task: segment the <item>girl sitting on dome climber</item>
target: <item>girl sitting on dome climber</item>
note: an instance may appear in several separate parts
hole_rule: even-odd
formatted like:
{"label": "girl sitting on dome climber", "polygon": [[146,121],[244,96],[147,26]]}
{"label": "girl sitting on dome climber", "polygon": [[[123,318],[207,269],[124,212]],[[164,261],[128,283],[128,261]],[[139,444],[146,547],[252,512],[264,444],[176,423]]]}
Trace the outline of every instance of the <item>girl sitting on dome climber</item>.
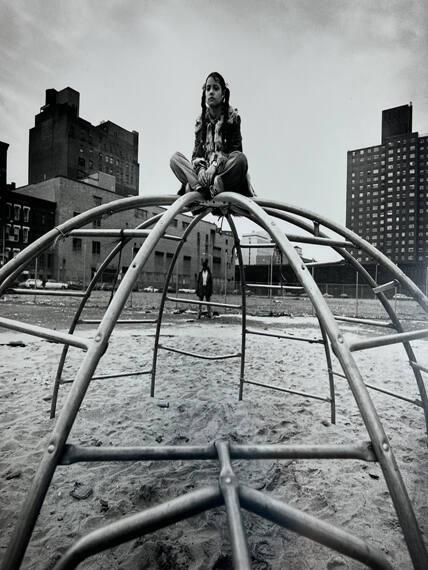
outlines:
{"label": "girl sitting on dome climber", "polygon": [[223,77],[217,71],[209,74],[202,88],[201,109],[201,114],[196,121],[195,132],[195,143],[191,162],[182,154],[177,152],[171,157],[170,165],[175,175],[182,184],[179,195],[195,190],[200,192],[207,198],[212,198],[223,191],[233,191],[252,197],[255,193],[249,181],[247,160],[242,150],[242,140],[240,126],[241,120],[237,110],[229,105],[230,92]]}

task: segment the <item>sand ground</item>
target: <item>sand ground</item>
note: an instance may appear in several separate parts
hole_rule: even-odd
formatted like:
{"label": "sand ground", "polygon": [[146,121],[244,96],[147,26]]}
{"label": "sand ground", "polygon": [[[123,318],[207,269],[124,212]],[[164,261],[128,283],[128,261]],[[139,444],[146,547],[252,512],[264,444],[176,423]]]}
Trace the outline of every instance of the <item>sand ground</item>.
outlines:
{"label": "sand ground", "polygon": [[[330,424],[329,403],[246,385],[243,401],[238,401],[239,359],[216,361],[199,360],[163,350],[159,354],[156,395],[150,399],[148,375],[92,382],[69,438],[70,443],[110,446],[205,444],[222,439],[242,443],[347,443],[369,439],[346,381],[337,377],[337,424]],[[57,468],[22,567],[30,569],[52,568],[60,555],[81,535],[112,521],[218,480],[218,462],[183,461],[82,464]],[[345,460],[271,460],[267,461],[236,461],[232,464],[240,481],[353,533],[385,552],[395,568],[407,569],[412,567],[379,465]],[[2,330],[0,334],[0,560],[4,555],[10,534],[55,420],[49,419],[50,397],[61,346],[43,340]],[[219,508],[87,559],[80,567],[91,569],[231,569],[231,551],[224,509]],[[370,392],[388,435],[423,532],[428,533],[428,453],[422,409],[378,392]],[[246,371],[247,379],[328,396],[326,364],[322,346],[248,335]],[[246,512],[243,516],[254,569],[358,569],[363,565]],[[208,354],[238,352],[241,340],[239,320],[231,317],[197,321],[191,312],[164,323],[162,342],[181,349]],[[418,391],[403,348],[395,345],[358,353],[354,356],[366,381],[418,399]],[[153,325],[117,327],[96,373],[133,371],[150,367],[153,347]],[[311,338],[320,338],[316,320],[311,317],[256,317],[250,321],[251,328],[274,329]],[[364,325],[340,324],[347,339],[384,333]],[[72,380],[82,360],[82,351],[72,348],[66,363],[64,378]],[[428,367],[427,341],[412,343],[420,363]],[[91,489],[90,497],[79,501],[69,494],[78,485]],[[65,405],[69,387],[61,387],[59,410]],[[91,339],[95,329],[85,326],[80,333]],[[10,341],[23,341],[23,346],[10,346]]]}

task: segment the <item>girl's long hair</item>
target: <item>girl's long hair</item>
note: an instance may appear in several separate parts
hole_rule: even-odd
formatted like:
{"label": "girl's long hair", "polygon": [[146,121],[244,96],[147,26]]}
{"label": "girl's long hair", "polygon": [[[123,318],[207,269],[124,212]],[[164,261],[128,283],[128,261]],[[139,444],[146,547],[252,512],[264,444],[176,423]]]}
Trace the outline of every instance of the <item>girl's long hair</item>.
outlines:
{"label": "girl's long hair", "polygon": [[215,81],[219,83],[224,93],[224,98],[222,106],[222,113],[224,117],[223,124],[221,128],[221,134],[223,139],[225,125],[228,121],[229,115],[229,105],[230,91],[226,85],[225,81],[221,74],[217,72],[211,72],[207,77],[202,88],[201,107],[201,118],[202,140],[205,145],[207,125],[206,120],[206,100],[205,91],[206,83],[211,76]]}

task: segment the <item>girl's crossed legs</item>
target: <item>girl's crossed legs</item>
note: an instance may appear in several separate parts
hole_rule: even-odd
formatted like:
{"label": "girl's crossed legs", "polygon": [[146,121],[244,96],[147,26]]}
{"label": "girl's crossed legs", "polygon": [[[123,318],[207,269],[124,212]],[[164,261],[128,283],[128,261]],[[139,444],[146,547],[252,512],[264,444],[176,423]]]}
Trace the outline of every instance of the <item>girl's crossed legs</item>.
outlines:
{"label": "girl's crossed legs", "polygon": [[[217,194],[226,191],[232,191],[239,192],[245,181],[248,169],[248,164],[245,154],[239,151],[234,151],[229,154],[225,163],[220,167],[214,179],[211,193],[212,197]],[[197,175],[190,161],[181,153],[177,152],[171,157],[170,164],[171,168],[176,176],[183,185],[179,192],[181,194],[192,190],[203,191],[204,189],[199,182]]]}

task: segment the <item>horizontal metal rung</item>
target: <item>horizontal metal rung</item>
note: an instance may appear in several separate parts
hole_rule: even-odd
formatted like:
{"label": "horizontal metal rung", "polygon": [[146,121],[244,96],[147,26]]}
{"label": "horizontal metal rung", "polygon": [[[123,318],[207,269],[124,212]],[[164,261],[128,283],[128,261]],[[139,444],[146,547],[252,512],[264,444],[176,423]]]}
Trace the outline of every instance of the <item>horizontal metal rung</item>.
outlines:
{"label": "horizontal metal rung", "polygon": [[299,391],[283,388],[276,386],[268,384],[260,383],[253,381],[245,380],[244,382],[247,384],[251,384],[257,386],[275,390],[302,396],[318,400],[327,402],[331,402],[330,398],[323,397]]}
{"label": "horizontal metal rung", "polygon": [[333,316],[338,321],[349,322],[381,327],[386,328],[395,328],[391,322],[385,321],[380,321],[369,319],[358,318],[341,316]]}
{"label": "horizontal metal rung", "polygon": [[[417,399],[412,399],[405,396],[401,394],[387,390],[371,384],[364,382],[365,386],[369,388],[402,400],[413,404],[419,407],[423,407],[422,402]],[[346,376],[340,373],[336,372],[332,370],[328,370],[334,375],[347,380]]]}
{"label": "horizontal metal rung", "polygon": [[[157,323],[157,319],[153,320],[153,319],[149,320],[133,319],[129,319],[127,320],[120,320],[116,321],[116,324],[155,324]],[[77,324],[100,324],[102,321],[99,319],[79,319]]]}
{"label": "horizontal metal rung", "polygon": [[29,295],[54,296],[82,297],[83,297],[87,294],[85,292],[63,289],[58,289],[52,290],[48,289],[14,288],[6,289],[5,294]]}
{"label": "horizontal metal rung", "polygon": [[275,289],[303,291],[305,287],[297,286],[289,286],[261,284],[251,284],[247,283],[245,287],[252,288],[262,288]]}
{"label": "horizontal metal rung", "polygon": [[311,343],[325,344],[322,339],[309,339],[304,337],[300,337],[292,335],[287,335],[269,332],[252,329],[246,329],[245,333],[251,334],[265,336],[287,339],[301,341]]}
{"label": "horizontal metal rung", "polygon": [[411,331],[402,333],[398,333],[391,335],[387,335],[375,338],[350,343],[349,348],[351,351],[355,351],[378,347],[397,343],[402,342],[428,337],[428,329],[422,329],[424,330]]}
{"label": "horizontal metal rung", "polygon": [[373,292],[376,294],[384,292],[389,290],[394,289],[399,285],[398,281],[394,280],[391,281],[375,287],[373,288]]}
{"label": "horizontal metal rung", "polygon": [[413,404],[419,407],[423,407],[422,403],[420,400],[416,399],[412,399],[405,396],[401,394],[387,390],[371,384],[367,383],[364,384],[369,388],[374,390],[391,396]]}
{"label": "horizontal metal rung", "polygon": [[160,345],[159,343],[158,348],[177,353],[197,358],[208,360],[219,360],[240,357],[241,353],[228,354],[224,355],[209,356],[185,351],[168,346]]}
{"label": "horizontal metal rung", "polygon": [[328,369],[328,372],[334,375],[342,378],[346,380],[347,380],[347,377],[343,374],[335,371],[331,369]]}
{"label": "horizontal metal rung", "polygon": [[[327,238],[307,236],[303,236],[295,234],[286,234],[287,239],[292,242],[296,242],[329,246],[332,247],[358,247],[348,241],[340,240],[336,240],[331,238]],[[272,243],[266,243],[240,244],[241,248],[249,249],[250,248],[263,248],[261,249],[273,248],[277,246],[276,243],[270,242]]]}
{"label": "horizontal metal rung", "polygon": [[[107,447],[86,447],[67,444],[59,464],[66,465],[78,462],[121,461],[184,460],[189,459],[198,460],[218,460],[218,455],[215,445],[197,446],[181,446]],[[373,462],[377,461],[370,442],[358,442],[354,444],[336,445],[325,444],[319,445],[298,445],[267,444],[245,445],[230,443],[229,450],[231,459],[257,460],[264,459],[357,459]]]}
{"label": "horizontal metal rung", "polygon": [[[117,229],[86,229],[78,229],[72,230],[66,235],[76,237],[76,236],[83,237],[99,237],[128,238],[132,237],[137,238],[145,238],[150,234],[152,230],[138,229],[123,229],[125,230]],[[181,241],[182,237],[168,234],[164,234],[161,238],[177,241]]]}
{"label": "horizontal metal rung", "polygon": [[49,340],[53,342],[64,344],[87,350],[89,342],[85,339],[77,337],[73,335],[56,331],[35,325],[20,322],[2,317],[0,317],[0,326],[13,330]]}
{"label": "horizontal metal rung", "polygon": [[[133,372],[128,372],[106,375],[102,375],[94,376],[93,375],[92,380],[100,380],[125,377],[151,374],[152,370],[151,369],[149,370]],[[63,384],[67,384],[72,383],[75,381],[73,380],[63,380],[59,383]]]}
{"label": "horizontal metal rung", "polygon": [[149,369],[149,370],[130,372],[119,373],[113,374],[103,375],[93,376],[91,380],[107,379],[124,377],[151,374],[152,370],[153,369]]}
{"label": "horizontal metal rung", "polygon": [[348,241],[335,239],[324,237],[306,236],[302,236],[294,234],[285,234],[289,241],[293,242],[297,242],[311,244],[323,245],[333,247],[358,247]]}
{"label": "horizontal metal rung", "polygon": [[428,368],[423,366],[418,363],[413,361],[409,361],[409,362],[412,367],[424,372],[428,373]]}
{"label": "horizontal metal rung", "polygon": [[221,302],[210,302],[195,300],[188,299],[178,298],[167,296],[166,299],[170,301],[181,303],[201,305],[216,306],[228,308],[235,308],[240,309],[241,305],[221,303]]}

